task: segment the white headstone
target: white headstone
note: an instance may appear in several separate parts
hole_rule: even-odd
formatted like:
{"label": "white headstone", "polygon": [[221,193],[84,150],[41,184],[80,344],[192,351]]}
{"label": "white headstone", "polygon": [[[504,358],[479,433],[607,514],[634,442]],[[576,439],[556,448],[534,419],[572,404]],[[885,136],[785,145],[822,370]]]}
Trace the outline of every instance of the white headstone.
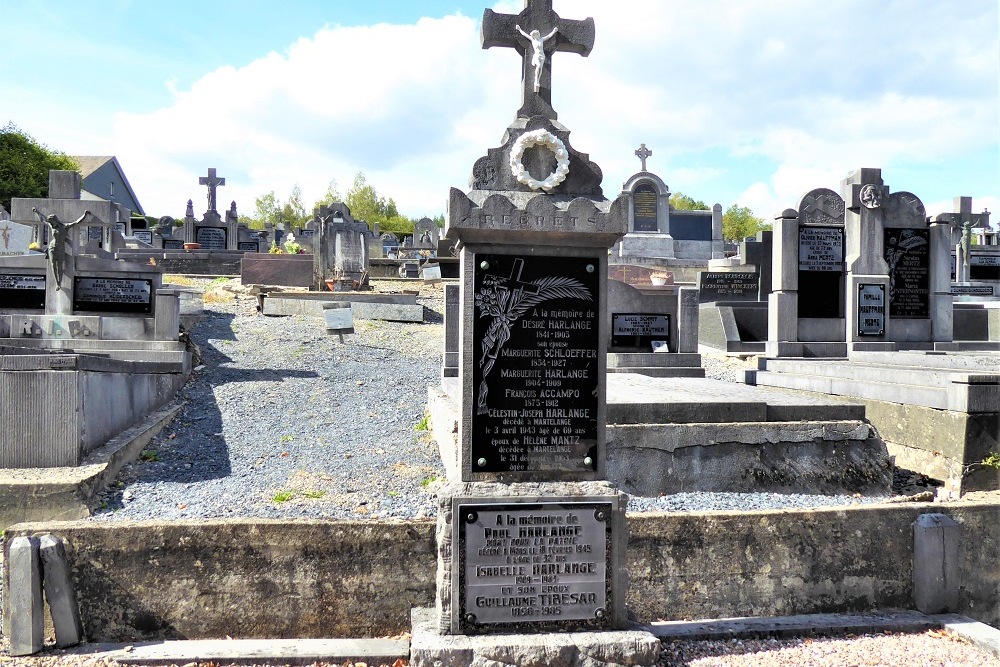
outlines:
{"label": "white headstone", "polygon": [[32,227],[16,223],[9,220],[0,220],[0,256],[11,256],[28,254],[29,250],[28,246],[33,239],[34,231]]}

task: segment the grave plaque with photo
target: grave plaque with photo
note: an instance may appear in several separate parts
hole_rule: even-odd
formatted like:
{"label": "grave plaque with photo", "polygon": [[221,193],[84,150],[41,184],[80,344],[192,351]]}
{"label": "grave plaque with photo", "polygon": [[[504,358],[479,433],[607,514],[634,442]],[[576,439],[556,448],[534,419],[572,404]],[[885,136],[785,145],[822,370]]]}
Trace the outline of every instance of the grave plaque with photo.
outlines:
{"label": "grave plaque with photo", "polygon": [[633,195],[634,217],[633,229],[637,232],[658,232],[657,208],[657,194],[652,185],[642,184],[635,188]]}
{"label": "grave plaque with photo", "polygon": [[474,275],[473,372],[474,402],[472,410],[471,448],[473,472],[565,472],[597,470],[599,364],[598,359],[600,327],[598,294],[600,260],[595,258],[525,256],[476,254]]}
{"label": "grave plaque with photo", "polygon": [[74,295],[73,310],[81,312],[107,312],[148,314],[152,312],[152,279],[138,279],[91,277],[76,277],[74,281]]}
{"label": "grave plaque with photo", "polygon": [[889,314],[891,318],[906,319],[925,319],[929,317],[930,290],[930,229],[897,228],[884,229],[884,252],[889,271],[890,284],[889,293]]}
{"label": "grave plaque with photo", "polygon": [[650,351],[653,341],[670,342],[670,314],[628,313],[612,313],[612,331],[611,346],[616,347],[628,347]]}
{"label": "grave plaque with photo", "polygon": [[468,634],[486,631],[516,630],[518,624],[531,623],[534,630],[598,630],[607,628],[609,623],[611,535],[611,503],[566,502],[531,504],[459,504],[456,513],[459,518],[459,590],[461,630]]}
{"label": "grave plaque with photo", "polygon": [[152,231],[148,230],[135,230],[133,233],[134,238],[145,243],[149,245],[153,245],[153,235]]}
{"label": "grave plaque with photo", "polygon": [[882,336],[885,332],[885,290],[883,284],[870,284],[858,283],[857,318],[859,336]]}
{"label": "grave plaque with photo", "polygon": [[45,290],[46,280],[44,276],[34,275],[0,274],[0,309],[30,309],[45,310]]}
{"label": "grave plaque with photo", "polygon": [[844,229],[840,227],[803,226],[799,227],[799,318],[843,318],[844,290],[843,282],[844,262]]}
{"label": "grave plaque with photo", "polygon": [[207,227],[204,226],[196,228],[196,234],[195,238],[196,242],[200,244],[202,250],[208,250],[223,251],[227,249],[227,229],[220,227]]}
{"label": "grave plaque with photo", "polygon": [[699,290],[699,300],[703,303],[723,301],[757,301],[760,287],[759,275],[755,272],[713,272],[705,271],[698,274]]}

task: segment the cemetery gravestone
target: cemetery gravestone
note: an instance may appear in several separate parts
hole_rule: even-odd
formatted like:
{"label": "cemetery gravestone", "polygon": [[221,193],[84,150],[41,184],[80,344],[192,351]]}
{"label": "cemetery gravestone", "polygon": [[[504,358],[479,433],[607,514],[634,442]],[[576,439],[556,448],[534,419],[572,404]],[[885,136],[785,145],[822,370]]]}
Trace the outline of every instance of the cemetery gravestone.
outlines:
{"label": "cemetery gravestone", "polygon": [[759,275],[755,272],[706,272],[699,273],[699,299],[701,303],[725,301],[757,301],[760,289],[760,282]]}
{"label": "cemetery gravestone", "polygon": [[[482,46],[504,46],[516,49],[523,59],[522,106],[501,147],[491,149],[473,165],[470,193],[451,190],[446,235],[461,244],[461,339],[459,371],[462,389],[457,458],[459,475],[439,493],[437,606],[433,617],[416,614],[410,662],[417,667],[475,662],[500,653],[514,665],[527,659],[530,641],[514,633],[568,632],[545,637],[546,645],[565,645],[565,665],[584,665],[597,652],[620,664],[654,663],[658,644],[650,633],[599,632],[626,628],[624,564],[626,498],[604,480],[605,460],[606,285],[608,248],[626,231],[627,205],[624,196],[611,203],[601,193],[599,167],[569,145],[569,131],[556,123],[551,103],[551,54],[560,50],[588,54],[593,44],[593,21],[566,21],[553,12],[551,0],[529,0],[519,15],[483,13]],[[464,643],[460,635],[482,634],[487,642]]]}

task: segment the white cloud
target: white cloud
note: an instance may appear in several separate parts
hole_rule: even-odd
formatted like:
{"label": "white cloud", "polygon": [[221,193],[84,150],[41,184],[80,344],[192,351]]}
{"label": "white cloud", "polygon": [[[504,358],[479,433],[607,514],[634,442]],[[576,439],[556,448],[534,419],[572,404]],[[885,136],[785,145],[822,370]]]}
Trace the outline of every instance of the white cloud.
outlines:
{"label": "white cloud", "polygon": [[[556,0],[555,8],[566,18],[595,17],[598,41],[589,59],[568,52],[553,55],[553,101],[576,149],[589,153],[605,170],[604,194],[614,197],[623,181],[640,167],[632,152],[643,141],[655,151],[650,165],[672,188],[727,206],[736,200],[766,217],[795,204],[813,187],[836,187],[848,170],[861,166],[882,167],[890,185],[938,201],[963,193],[995,203],[1000,174],[982,174],[983,162],[965,164],[965,154],[998,146],[996,6],[994,0],[967,0],[959,13],[950,3],[760,0],[751,3],[720,0],[618,0]],[[237,200],[242,211],[251,210],[255,196],[272,189],[282,198],[299,182],[308,203],[319,197],[332,177],[345,189],[359,169],[381,193],[393,196],[403,212],[414,216],[442,212],[449,187],[465,187],[473,161],[499,142],[520,103],[519,57],[510,49],[480,50],[476,19],[454,16],[405,26],[329,27],[239,68],[226,67],[206,74],[186,90],[174,90],[172,105],[151,113],[117,115],[114,147],[145,207],[155,214],[181,212],[186,199],[204,196],[195,179],[212,165],[229,181],[219,198]],[[904,168],[917,182],[897,182],[891,170]],[[519,11],[521,4],[498,2],[497,11]]]}

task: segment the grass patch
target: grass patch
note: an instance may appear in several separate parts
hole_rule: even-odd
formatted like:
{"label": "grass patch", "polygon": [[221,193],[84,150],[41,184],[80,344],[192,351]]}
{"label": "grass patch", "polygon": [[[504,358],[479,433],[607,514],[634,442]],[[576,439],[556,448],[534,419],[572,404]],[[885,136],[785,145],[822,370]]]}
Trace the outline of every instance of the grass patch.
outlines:
{"label": "grass patch", "polygon": [[158,462],[160,459],[157,450],[143,450],[139,455],[139,460],[143,462]]}
{"label": "grass patch", "polygon": [[235,301],[235,295],[231,293],[222,291],[206,291],[203,296],[203,303],[229,303]]}
{"label": "grass patch", "polygon": [[318,490],[311,490],[309,491],[304,491],[302,494],[305,498],[314,500],[323,498],[326,494],[326,491]]}
{"label": "grass patch", "polygon": [[389,497],[395,498],[399,496],[399,492],[394,490],[392,491],[386,492]]}
{"label": "grass patch", "polygon": [[165,284],[167,283],[175,285],[186,286],[194,286],[197,284],[195,280],[185,276],[173,274],[165,274],[162,279]]}
{"label": "grass patch", "polygon": [[424,432],[429,431],[430,427],[430,415],[426,415],[415,425],[415,430]]}
{"label": "grass patch", "polygon": [[284,444],[285,443],[289,443],[293,441],[295,436],[291,435],[283,435],[280,439],[280,443]]}
{"label": "grass patch", "polygon": [[432,484],[442,479],[442,478],[436,475],[432,475],[425,478],[420,482],[421,487],[426,488]]}
{"label": "grass patch", "polygon": [[272,499],[276,503],[282,503],[286,502],[290,500],[295,497],[295,492],[291,490],[282,490],[275,494]]}
{"label": "grass patch", "polygon": [[231,278],[225,277],[219,277],[215,278],[208,283],[208,287],[213,287],[229,283],[231,280]]}

